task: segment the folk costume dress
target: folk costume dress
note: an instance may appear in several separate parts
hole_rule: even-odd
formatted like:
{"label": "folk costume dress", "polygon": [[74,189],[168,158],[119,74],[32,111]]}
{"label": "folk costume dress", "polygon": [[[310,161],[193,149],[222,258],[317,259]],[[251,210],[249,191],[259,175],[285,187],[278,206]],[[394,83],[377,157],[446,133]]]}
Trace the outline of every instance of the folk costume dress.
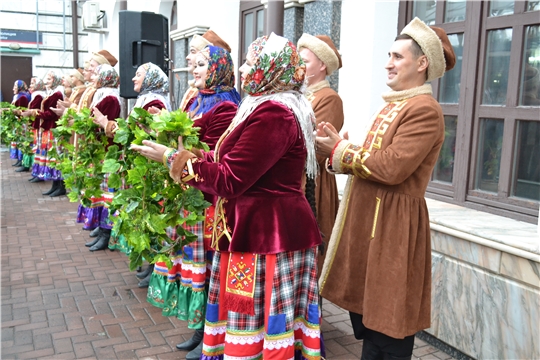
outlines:
{"label": "folk costume dress", "polygon": [[[41,79],[35,78],[35,82],[32,90],[31,91],[31,100],[28,106],[28,109],[33,110],[37,110],[41,109],[41,104],[44,98],[46,97],[45,86]],[[22,166],[28,168],[32,168],[34,161],[35,154],[38,148],[37,144],[38,144],[37,140],[38,138],[39,128],[34,127],[34,123],[30,123],[28,126],[28,130],[33,132],[33,146],[32,144],[33,154],[23,154]]]}
{"label": "folk costume dress", "polygon": [[[431,254],[429,217],[424,195],[444,139],[444,120],[441,108],[431,93],[431,85],[427,84],[413,89],[386,93],[383,97],[386,103],[371,121],[362,145],[356,145],[346,140],[339,142],[334,150],[330,168],[333,173],[350,174],[345,190],[320,279],[321,295],[340,307],[363,316],[363,324],[367,328],[398,339],[402,339],[430,326],[431,296]],[[392,224],[402,224],[397,230]]]}
{"label": "folk costume dress", "polygon": [[[149,284],[147,299],[150,303],[163,309],[163,316],[175,316],[187,322],[190,329],[203,329],[213,251],[210,246],[214,214],[215,197],[211,194],[203,192],[205,199],[212,204],[205,212],[205,220],[191,226],[186,224],[185,228],[197,236],[197,240],[183,248],[175,257],[171,259],[174,265],[170,270],[164,262],[156,262]],[[201,52],[208,61],[208,69],[205,89],[199,90],[191,105],[189,115],[194,121],[194,127],[200,127],[199,138],[213,150],[222,134],[226,131],[236,113],[241,97],[234,87],[234,66],[230,54],[222,48],[213,46],[206,46]],[[172,240],[176,239],[176,232],[172,229],[169,235]]]}
{"label": "folk costume dress", "polygon": [[[136,101],[134,108],[142,108],[147,111],[152,107],[154,107],[170,111],[171,107],[169,99],[169,81],[167,75],[156,65],[152,63],[146,63],[142,65],[146,69],[146,74],[141,85],[141,89]],[[108,246],[110,250],[118,250],[126,254],[130,254],[130,249],[123,235],[117,236],[113,234],[110,238]],[[113,138],[116,124],[116,121],[109,121],[105,130],[105,133],[111,138]]]}
{"label": "folk costume dress", "polygon": [[171,177],[176,181],[194,186],[217,197],[212,247],[216,249],[213,261],[204,332],[202,359],[221,359],[228,357],[247,359],[320,359],[320,314],[317,280],[316,248],[322,241],[314,214],[305,196],[302,184],[304,175],[314,179],[317,169],[313,133],[315,123],[311,106],[301,91],[305,74],[305,66],[293,44],[286,39],[273,34],[268,37],[258,38],[248,49],[257,60],[243,83],[243,90],[249,95],[242,101],[232,124],[219,141],[214,152],[203,153],[202,159],[185,150],[174,154],[169,161]]}
{"label": "folk costume dress", "polygon": [[56,127],[56,122],[60,117],[49,108],[56,108],[58,100],[63,100],[64,96],[61,77],[52,72],[49,73],[52,78],[52,84],[47,90],[45,99],[41,102],[41,109],[38,111],[33,124],[34,129],[39,128],[38,135],[37,148],[32,169],[32,176],[42,180],[63,180],[61,172],[50,165],[56,161],[47,154],[54,144],[54,138],[51,129]]}
{"label": "folk costume dress", "polygon": [[[120,79],[113,67],[107,64],[103,64],[96,68],[97,79],[94,85],[95,91],[92,97],[92,101],[90,105],[90,109],[96,108],[111,121],[115,121],[120,115],[121,111],[121,102],[118,89]],[[91,205],[88,209],[81,205],[79,207],[78,219],[82,218],[85,225],[89,227],[93,226],[108,229],[112,229],[112,223],[109,217],[108,205],[112,201],[114,189],[110,189],[107,184],[108,177],[106,173],[105,178],[101,184],[102,196],[98,198],[94,197],[91,198]],[[109,147],[113,143],[110,138]],[[84,214],[80,213],[84,210]]]}
{"label": "folk costume dress", "polygon": [[[17,88],[17,92],[14,96],[11,104],[17,107],[27,108],[31,97],[30,93],[28,92],[28,88],[25,82],[21,80],[17,80],[14,84]],[[19,150],[17,146],[17,142],[11,142],[10,155],[10,159],[16,159],[22,161],[23,157],[23,153]]]}

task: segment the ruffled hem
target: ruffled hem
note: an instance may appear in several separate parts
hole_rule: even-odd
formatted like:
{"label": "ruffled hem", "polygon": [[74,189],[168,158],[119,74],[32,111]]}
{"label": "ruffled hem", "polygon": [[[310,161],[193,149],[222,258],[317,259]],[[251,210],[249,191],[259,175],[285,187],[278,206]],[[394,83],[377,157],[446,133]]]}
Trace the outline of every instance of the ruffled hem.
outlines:
{"label": "ruffled hem", "polygon": [[119,235],[118,237],[114,231],[112,231],[111,234],[108,247],[111,250],[117,250],[123,253],[128,256],[129,256],[131,252],[131,248],[128,245],[124,235]]}
{"label": "ruffled hem", "polygon": [[34,160],[34,156],[32,155],[24,154],[23,156],[22,163],[24,167],[30,168],[33,166]]}
{"label": "ruffled hem", "polygon": [[162,309],[162,316],[174,316],[181,320],[188,322],[188,328],[193,329],[203,329],[204,327],[207,297],[207,291],[194,291],[189,287],[181,286],[179,281],[173,282],[168,281],[166,276],[154,272],[151,277],[147,295],[147,301],[154,306]]}
{"label": "ruffled hem", "polygon": [[63,180],[63,177],[60,171],[58,170],[45,165],[40,165],[36,163],[34,163],[32,167],[32,175],[39,178],[39,179],[46,180]]}
{"label": "ruffled hem", "polygon": [[81,204],[79,204],[77,216],[77,223],[82,223],[85,230],[90,230],[94,229],[100,225],[101,210],[99,207],[93,208],[89,208],[85,207]]}

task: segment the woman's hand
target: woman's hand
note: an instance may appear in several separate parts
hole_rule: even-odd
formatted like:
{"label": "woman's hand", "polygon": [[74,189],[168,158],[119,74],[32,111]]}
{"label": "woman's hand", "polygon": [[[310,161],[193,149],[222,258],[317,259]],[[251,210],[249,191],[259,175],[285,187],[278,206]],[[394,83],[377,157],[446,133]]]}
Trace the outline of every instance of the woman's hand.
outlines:
{"label": "woman's hand", "polygon": [[[322,122],[317,125],[316,148],[316,153],[319,155],[327,158],[330,157],[332,151],[338,142],[342,140],[338,132],[332,124],[326,122]],[[345,138],[349,138],[346,135]]]}
{"label": "woman's hand", "polygon": [[161,112],[162,110],[154,106],[151,106],[148,110],[149,113],[153,115],[157,115],[161,114]]}
{"label": "woman's hand", "polygon": [[151,160],[159,162],[163,162],[163,155],[168,148],[167,146],[158,144],[154,142],[148,140],[144,140],[143,145],[139,145],[131,144],[130,149],[137,152],[143,156]]}
{"label": "woman's hand", "polygon": [[93,109],[94,119],[93,117],[93,122],[98,125],[104,129],[106,128],[108,121],[108,120],[107,116],[103,115],[96,106]]}
{"label": "woman's hand", "polygon": [[62,108],[56,108],[50,107],[50,110],[54,112],[57,116],[61,117],[63,114],[64,113],[64,109]]}

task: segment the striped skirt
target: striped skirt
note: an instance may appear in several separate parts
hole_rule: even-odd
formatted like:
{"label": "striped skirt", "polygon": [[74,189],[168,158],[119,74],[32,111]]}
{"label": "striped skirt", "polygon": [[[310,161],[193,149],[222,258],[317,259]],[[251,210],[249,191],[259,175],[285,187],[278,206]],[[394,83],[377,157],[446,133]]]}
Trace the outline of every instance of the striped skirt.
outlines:
{"label": "striped skirt", "polygon": [[[205,239],[212,235],[207,228],[208,218],[213,216],[213,207],[205,211],[206,219],[192,226],[186,226],[186,230],[190,231],[197,236],[197,240],[190,244],[183,247],[181,251],[171,258],[173,265],[169,270],[165,262],[157,262],[154,267],[154,271],[151,277],[146,300],[155,306],[163,309],[162,314],[166,316],[175,316],[179,319],[188,322],[188,328],[195,329],[203,329],[207,298],[207,287],[209,282],[213,253]],[[178,236],[172,228],[168,236],[174,240]]]}
{"label": "striped skirt", "polygon": [[321,336],[320,325],[321,313],[318,293],[316,248],[287,252],[270,255],[259,255],[256,267],[254,295],[254,316],[230,311],[223,307],[230,252],[216,252],[214,256],[207,308],[202,359],[214,360],[226,358],[241,359],[321,359]]}

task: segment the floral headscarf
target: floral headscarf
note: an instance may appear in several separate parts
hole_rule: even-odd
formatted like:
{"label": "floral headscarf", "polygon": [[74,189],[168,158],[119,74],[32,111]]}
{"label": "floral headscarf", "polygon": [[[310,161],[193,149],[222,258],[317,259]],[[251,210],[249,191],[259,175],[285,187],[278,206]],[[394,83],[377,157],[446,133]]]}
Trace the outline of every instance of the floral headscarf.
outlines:
{"label": "floral headscarf", "polygon": [[[228,130],[223,137],[246,119],[258,106],[267,101],[276,101],[288,107],[294,114],[301,128],[307,152],[306,165],[306,175],[310,178],[315,178],[318,171],[318,166],[316,158],[314,143],[315,118],[312,107],[304,94],[305,86],[305,65],[296,48],[290,41],[273,33],[271,35],[258,38],[249,46],[249,51],[253,58],[254,62],[253,66],[244,80],[242,86],[243,90],[248,94],[242,101],[238,110]],[[221,138],[216,147],[217,153]]]}
{"label": "floral headscarf", "polygon": [[165,95],[169,94],[169,80],[167,75],[163,72],[161,68],[154,64],[149,62],[142,65],[146,72],[146,74],[141,85],[141,90],[139,95],[143,95],[149,93],[155,93]]}
{"label": "floral headscarf", "polygon": [[17,88],[17,94],[15,94],[13,98],[13,102],[17,101],[20,98],[24,96],[25,97],[29,100],[30,100],[31,96],[29,92],[28,93],[28,88],[26,84],[23,80],[16,80],[14,84]]}
{"label": "floral headscarf", "polygon": [[251,70],[242,84],[242,89],[248,94],[252,96],[257,96],[292,90],[299,91],[304,84],[306,71],[306,67],[294,44],[286,39],[278,36],[270,37],[264,36],[255,40],[250,46],[248,51],[256,60]]}
{"label": "floral headscarf", "polygon": [[[50,90],[54,90],[60,86],[62,85],[62,77],[57,75],[55,71],[49,71],[47,74],[51,76],[52,80],[52,83],[50,87]],[[63,91],[63,88],[62,89]]]}
{"label": "floral headscarf", "polygon": [[35,79],[34,85],[32,90],[31,90],[32,92],[39,91],[44,91],[46,90],[45,85],[42,79],[36,76],[32,77]]}
{"label": "floral headscarf", "polygon": [[102,88],[107,87],[114,88],[118,88],[120,83],[120,79],[118,74],[112,66],[108,64],[103,64],[96,67],[95,72],[97,78],[95,86],[97,88]]}
{"label": "floral headscarf", "polygon": [[224,101],[231,101],[238,105],[241,99],[239,94],[234,87],[235,78],[233,61],[229,52],[222,48],[208,45],[198,53],[205,57],[208,61],[208,68],[205,83],[205,88],[199,90],[197,97],[190,108],[191,116],[193,117],[200,114],[203,114],[210,110],[218,103]]}
{"label": "floral headscarf", "polygon": [[92,102],[89,108],[92,108],[98,104],[103,99],[108,96],[113,96],[117,98],[121,105],[118,88],[120,83],[120,79],[118,74],[112,66],[108,64],[100,64],[94,71],[96,75],[95,86],[95,92],[92,98]]}

